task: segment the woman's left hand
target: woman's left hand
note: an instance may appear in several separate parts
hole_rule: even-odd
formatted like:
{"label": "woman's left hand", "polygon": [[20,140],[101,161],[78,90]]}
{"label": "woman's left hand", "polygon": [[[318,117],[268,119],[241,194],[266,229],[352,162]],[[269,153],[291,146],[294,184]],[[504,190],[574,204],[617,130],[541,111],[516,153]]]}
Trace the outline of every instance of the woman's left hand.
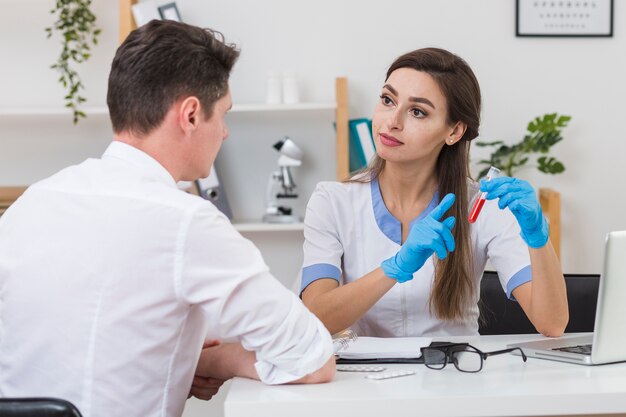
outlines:
{"label": "woman's left hand", "polygon": [[521,228],[521,236],[528,245],[533,248],[540,248],[546,245],[549,237],[549,228],[547,222],[543,216],[541,206],[537,198],[536,192],[528,182],[514,178],[505,176],[494,178],[488,181],[484,180],[480,180],[480,190],[487,193],[486,198],[489,200],[498,199],[498,204],[501,209],[508,207],[516,218]]}

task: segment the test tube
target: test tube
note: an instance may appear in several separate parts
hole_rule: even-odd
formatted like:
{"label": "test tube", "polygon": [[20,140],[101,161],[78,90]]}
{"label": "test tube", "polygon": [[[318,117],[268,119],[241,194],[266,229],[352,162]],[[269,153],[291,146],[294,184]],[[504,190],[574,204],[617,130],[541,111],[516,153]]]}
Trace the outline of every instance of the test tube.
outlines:
{"label": "test tube", "polygon": [[[482,192],[479,197],[475,202],[472,208],[468,219],[470,223],[474,223],[477,219],[480,212],[485,203],[486,199],[486,192]],[[493,166],[491,166],[486,176],[487,181],[498,176],[500,174],[500,170]]]}

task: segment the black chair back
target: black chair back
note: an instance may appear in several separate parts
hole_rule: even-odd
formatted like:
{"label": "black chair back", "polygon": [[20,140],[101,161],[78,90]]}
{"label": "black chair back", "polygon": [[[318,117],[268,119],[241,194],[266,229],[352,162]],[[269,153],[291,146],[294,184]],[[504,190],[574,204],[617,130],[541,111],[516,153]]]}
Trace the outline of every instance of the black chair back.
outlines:
{"label": "black chair back", "polygon": [[75,406],[70,402],[65,400],[54,398],[0,398],[0,417],[81,417],[81,414]]}
{"label": "black chair back", "polygon": [[[497,273],[492,271],[485,271],[481,283],[479,307],[480,312],[479,325],[479,334],[484,335],[507,334],[527,334],[538,333],[517,302],[509,300],[506,296],[499,281]],[[569,308],[569,322],[565,330],[566,333],[583,332],[593,332],[594,325],[600,276],[596,274],[565,274]]]}

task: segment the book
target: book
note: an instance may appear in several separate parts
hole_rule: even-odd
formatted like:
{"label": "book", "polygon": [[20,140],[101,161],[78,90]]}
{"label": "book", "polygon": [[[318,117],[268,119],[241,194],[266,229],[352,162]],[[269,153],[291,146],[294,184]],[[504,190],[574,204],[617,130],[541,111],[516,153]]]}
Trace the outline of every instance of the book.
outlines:
{"label": "book", "polygon": [[375,146],[372,134],[372,123],[370,119],[360,118],[362,119],[353,119],[349,121],[349,168],[352,173],[368,165],[376,154]]}
{"label": "book", "polygon": [[391,362],[419,362],[421,359],[421,348],[431,345],[432,338],[426,337],[398,337],[394,338],[364,337],[357,336],[353,331],[348,330],[333,336],[333,342],[338,363],[361,363],[362,361]]}

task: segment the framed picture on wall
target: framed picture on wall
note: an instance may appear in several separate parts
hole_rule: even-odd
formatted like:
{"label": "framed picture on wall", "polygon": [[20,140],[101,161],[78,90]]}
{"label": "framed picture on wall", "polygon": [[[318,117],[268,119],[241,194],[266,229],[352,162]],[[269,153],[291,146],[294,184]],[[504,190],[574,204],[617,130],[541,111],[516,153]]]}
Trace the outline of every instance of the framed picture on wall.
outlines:
{"label": "framed picture on wall", "polygon": [[614,0],[516,0],[516,36],[521,37],[613,37],[613,6]]}
{"label": "framed picture on wall", "polygon": [[175,2],[171,2],[158,7],[159,14],[163,20],[171,20],[179,22],[182,22],[180,15]]}

